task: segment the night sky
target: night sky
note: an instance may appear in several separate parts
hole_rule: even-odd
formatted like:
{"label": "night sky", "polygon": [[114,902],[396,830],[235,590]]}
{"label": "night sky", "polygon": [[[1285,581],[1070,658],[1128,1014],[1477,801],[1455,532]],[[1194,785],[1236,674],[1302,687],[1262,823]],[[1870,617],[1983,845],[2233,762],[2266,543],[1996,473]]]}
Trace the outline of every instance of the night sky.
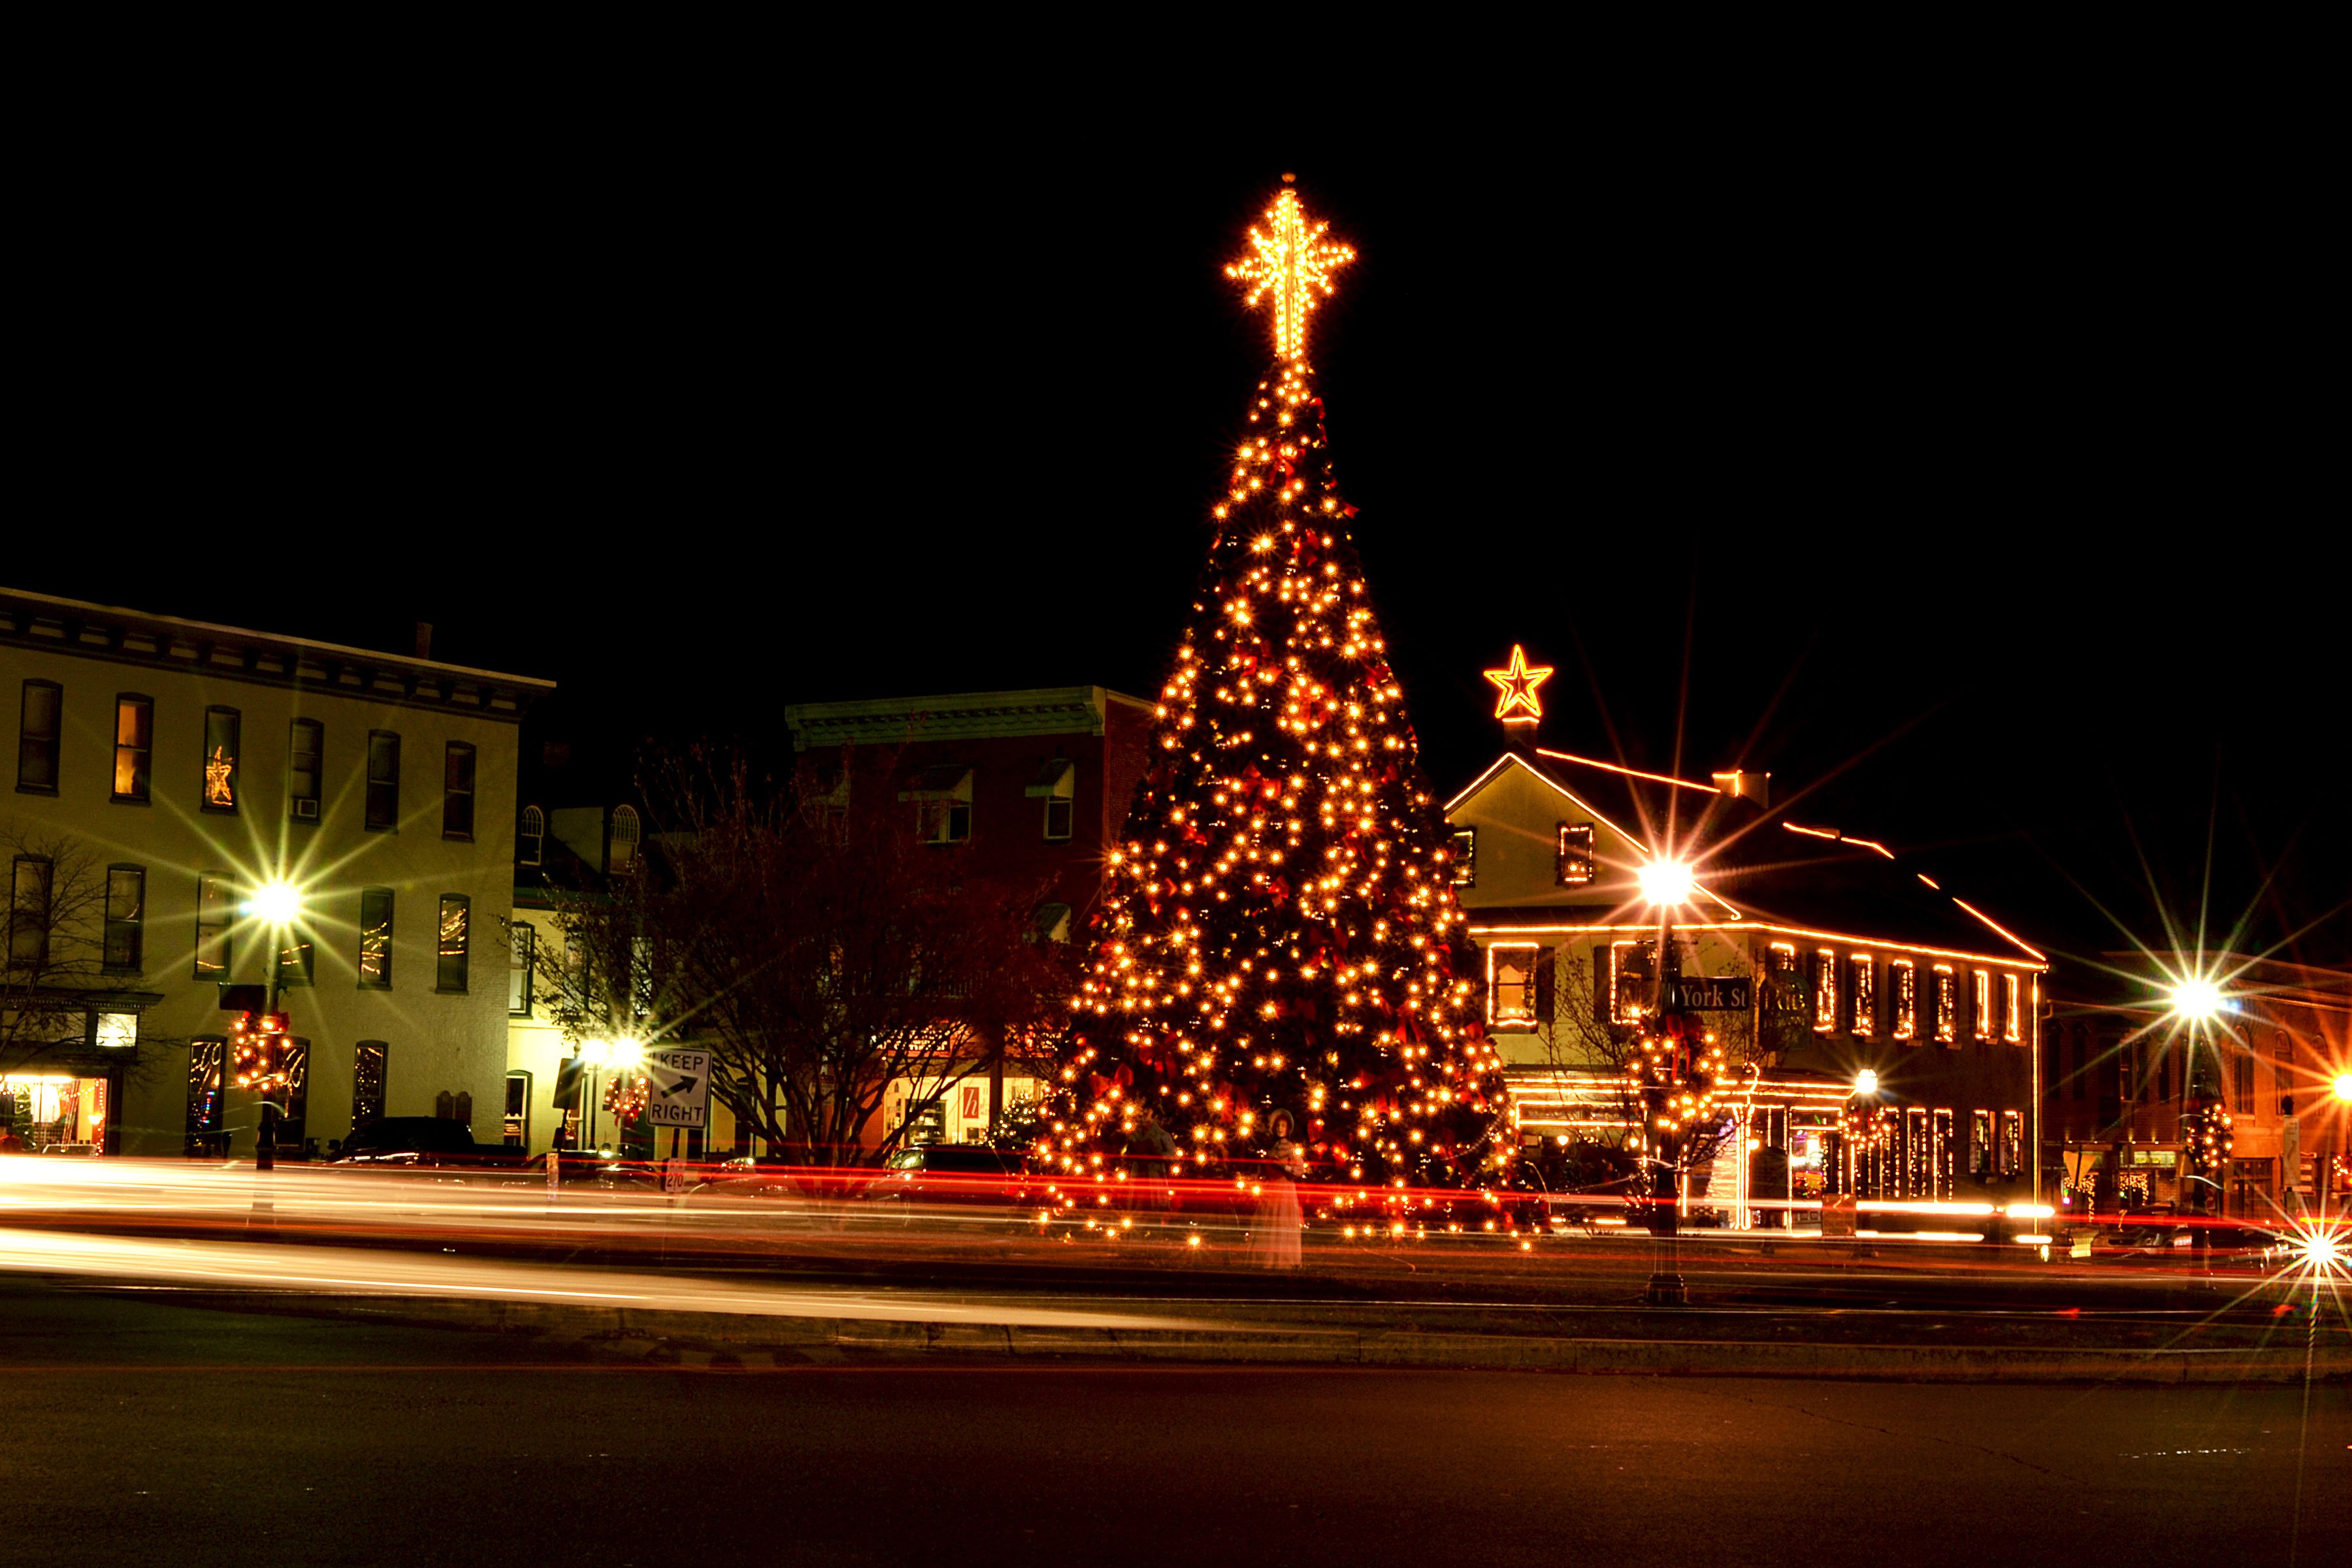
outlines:
{"label": "night sky", "polygon": [[13,585],[405,651],[414,620],[436,624],[436,656],[561,681],[540,733],[617,749],[641,735],[779,730],[787,701],[1088,682],[1152,695],[1183,625],[1225,456],[1267,357],[1267,331],[1220,274],[1285,171],[1360,256],[1312,329],[1336,465],[1433,780],[1450,795],[1500,748],[1482,669],[1519,642],[1554,666],[1542,743],[1652,768],[1769,767],[1793,818],[1888,839],[2043,943],[2074,954],[2165,939],[2159,910],[2194,922],[2210,843],[2213,941],[2352,961],[2344,518],[2339,398],[2321,375],[2325,205],[2204,144],[1909,145],[1735,137],[1700,156],[1555,138],[1386,155],[1315,142],[1177,161],[1093,142],[1076,124],[1032,141],[934,132],[919,158],[740,153],[689,163],[624,146],[605,159],[520,135],[491,153],[381,137],[199,167],[164,153],[126,178],[141,244],[114,218],[51,238],[44,273],[60,329],[27,443],[45,500],[21,503],[5,574]]}

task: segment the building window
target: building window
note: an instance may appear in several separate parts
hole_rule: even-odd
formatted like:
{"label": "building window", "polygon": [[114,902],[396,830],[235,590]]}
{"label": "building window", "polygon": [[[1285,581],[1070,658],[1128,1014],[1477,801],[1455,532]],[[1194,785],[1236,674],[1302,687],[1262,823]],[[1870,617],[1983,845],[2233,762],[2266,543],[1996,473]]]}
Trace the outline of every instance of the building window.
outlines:
{"label": "building window", "polygon": [[510,1016],[522,1016],[530,1014],[532,1004],[532,971],[535,953],[535,928],[527,922],[515,922],[511,928],[509,1010]]}
{"label": "building window", "polygon": [[2254,1114],[2255,1089],[2254,1081],[2254,1055],[2251,1049],[2232,1049],[2230,1056],[2231,1082],[2231,1108],[2234,1114],[2249,1116]]}
{"label": "building window", "polygon": [[436,942],[436,992],[463,994],[467,988],[470,900],[463,895],[445,895],[440,899]]}
{"label": "building window", "polygon": [[383,1117],[385,1111],[388,1060],[388,1043],[379,1040],[361,1040],[355,1045],[352,1125],[354,1131]]}
{"label": "building window", "polygon": [[368,740],[365,825],[371,830],[397,831],[400,813],[400,736],[394,732],[372,730]]}
{"label": "building window", "polygon": [[197,885],[197,927],[194,973],[196,979],[224,979],[228,974],[232,959],[231,929],[235,914],[235,895],[226,878],[219,874],[201,874]]}
{"label": "building window", "polygon": [[1044,798],[1044,838],[1048,841],[1070,840],[1074,830],[1076,763],[1069,759],[1056,758],[1046,763],[1037,781],[1027,787],[1027,795]]}
{"label": "building window", "polygon": [[2022,1173],[2024,1163],[2023,1118],[2020,1110],[2011,1110],[2000,1112],[2000,1141],[1999,1152],[1999,1173],[2004,1176],[2015,1176]]}
{"label": "building window", "polygon": [[1488,1024],[1500,1027],[1534,1026],[1539,1017],[1537,1004],[1538,961],[1542,950],[1532,944],[1497,943],[1488,947]]}
{"label": "building window", "polygon": [[1607,955],[1607,986],[1603,1000],[1607,1022],[1622,1024],[1639,1022],[1642,1005],[1627,997],[1625,981],[1631,970],[1635,943],[1630,941],[1617,941],[1611,943]]}
{"label": "building window", "polygon": [[634,866],[637,856],[641,833],[640,818],[634,807],[625,805],[615,808],[612,816],[608,855],[608,868],[613,871],[625,870]]}
{"label": "building window", "polygon": [[320,816],[323,743],[323,725],[318,721],[297,719],[290,723],[288,776],[288,792],[290,817],[296,821],[316,822]]}
{"label": "building window", "polygon": [[226,1041],[219,1037],[198,1037],[190,1041],[184,1142],[184,1153],[194,1155],[225,1152],[225,1069]]}
{"label": "building window", "polygon": [[1950,1044],[1957,1040],[1957,1014],[1958,1001],[1957,976],[1950,965],[1936,964],[1933,973],[1934,1037],[1938,1043]]}
{"label": "building window", "polygon": [[1452,835],[1453,863],[1452,884],[1457,887],[1474,887],[1475,882],[1475,863],[1476,834],[1475,828],[1455,829]]}
{"label": "building window", "polygon": [[1562,823],[1558,827],[1557,879],[1560,886],[1580,886],[1591,883],[1594,877],[1594,829],[1592,825]]}
{"label": "building window", "polygon": [[1053,901],[1040,905],[1034,917],[1034,928],[1040,939],[1050,942],[1067,944],[1071,939],[1073,910],[1066,903]]}
{"label": "building window", "polygon": [[2278,1114],[2283,1117],[2294,1114],[2294,1049],[2291,1037],[2283,1032],[2274,1037],[2273,1055],[2273,1085]]}
{"label": "building window", "polygon": [[389,989],[393,982],[393,949],[394,895],[389,888],[364,889],[360,895],[358,967],[358,984],[363,988]]}
{"label": "building window", "polygon": [[919,837],[927,844],[940,845],[966,842],[971,832],[972,771],[969,766],[950,763],[926,767],[917,775],[914,787],[900,792],[900,799],[917,804]]}
{"label": "building window", "polygon": [[2001,977],[2002,1006],[2002,1038],[2011,1043],[2021,1043],[2023,1038],[2021,1018],[2020,977],[2012,973],[2004,973]]}
{"label": "building window", "polygon": [[528,1149],[530,1141],[530,1074],[525,1071],[511,1071],[507,1075],[505,1086],[505,1101],[502,1130],[504,1147],[515,1149]]}
{"label": "building window", "polygon": [[119,694],[116,706],[115,749],[111,798],[117,801],[143,803],[150,799],[152,707],[152,699],[132,694]]}
{"label": "building window", "polygon": [[1989,1041],[1995,1037],[1996,1025],[1994,994],[1991,976],[1989,971],[1979,969],[1972,971],[1971,1004],[1973,1034],[1978,1040]]}
{"label": "building window", "polygon": [[1910,960],[1896,959],[1890,962],[1889,969],[1892,1036],[1895,1040],[1913,1040],[1916,1035],[1917,992],[1916,964]]}
{"label": "building window", "polygon": [[1971,1112],[1969,1159],[1969,1171],[1973,1178],[1981,1181],[1993,1174],[1992,1114],[1990,1110],[1979,1110]]}
{"label": "building window", "polygon": [[1815,1032],[1827,1033],[1835,1030],[1838,1018],[1837,963],[1832,950],[1820,949],[1813,957],[1813,1028]]}
{"label": "building window", "polygon": [[1874,962],[1870,955],[1858,953],[1851,956],[1851,972],[1853,1033],[1859,1037],[1869,1037],[1874,1033],[1875,1024]]}
{"label": "building window", "polygon": [[54,870],[53,861],[41,857],[18,857],[14,860],[7,925],[8,958],[11,966],[38,970],[47,963]]}
{"label": "building window", "polygon": [[524,808],[520,817],[517,839],[517,863],[525,867],[540,867],[543,861],[543,848],[546,827],[545,813],[534,804]]}
{"label": "building window", "polygon": [[108,868],[103,964],[108,970],[136,973],[142,967],[145,874],[142,867],[117,864]]}
{"label": "building window", "polygon": [[280,986],[311,985],[314,976],[314,942],[309,933],[290,925],[277,932],[276,983]]}
{"label": "building window", "polygon": [[241,716],[237,710],[222,707],[208,707],[205,718],[203,810],[217,812],[235,812],[238,803]]}
{"label": "building window", "polygon": [[282,1091],[284,1102],[277,1137],[289,1148],[299,1148],[303,1144],[307,1110],[307,1061],[310,1040],[292,1037],[280,1041],[280,1069],[286,1082]]}
{"label": "building window", "polygon": [[442,834],[445,838],[470,839],[473,836],[476,760],[476,748],[469,743],[449,742],[446,750],[444,809]]}
{"label": "building window", "polygon": [[99,1011],[91,1016],[91,1043],[95,1047],[104,1049],[134,1049],[137,1044],[140,1016],[137,1012]]}
{"label": "building window", "polygon": [[23,683],[20,708],[20,731],[17,789],[28,793],[55,794],[58,788],[61,705],[61,687],[46,680],[28,680]]}

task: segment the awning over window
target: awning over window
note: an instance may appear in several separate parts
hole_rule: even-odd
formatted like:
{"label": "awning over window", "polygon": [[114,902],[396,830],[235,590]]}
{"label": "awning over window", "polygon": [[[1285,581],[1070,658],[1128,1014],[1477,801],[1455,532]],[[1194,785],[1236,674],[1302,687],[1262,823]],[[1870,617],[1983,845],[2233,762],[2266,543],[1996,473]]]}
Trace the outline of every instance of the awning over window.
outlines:
{"label": "awning over window", "polygon": [[1028,797],[1037,798],[1071,799],[1075,795],[1075,763],[1066,758],[1055,758],[1045,763],[1035,782],[1027,786],[1024,792]]}
{"label": "awning over window", "polygon": [[902,790],[898,797],[902,801],[924,802],[931,801],[969,803],[972,796],[972,769],[967,765],[943,764],[924,768],[914,779],[915,787]]}

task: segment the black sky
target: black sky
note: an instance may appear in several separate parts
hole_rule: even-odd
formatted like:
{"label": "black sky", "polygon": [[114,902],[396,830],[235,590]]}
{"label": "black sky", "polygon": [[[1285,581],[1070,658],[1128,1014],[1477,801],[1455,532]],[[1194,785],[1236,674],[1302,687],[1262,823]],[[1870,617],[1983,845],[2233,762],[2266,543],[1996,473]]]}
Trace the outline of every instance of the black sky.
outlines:
{"label": "black sky", "polygon": [[1402,153],[1333,138],[1171,157],[1075,124],[1029,136],[942,121],[887,147],[815,148],[789,122],[684,161],[675,146],[594,148],[511,125],[486,142],[356,132],[126,165],[126,203],[44,229],[31,475],[6,574],[17,585],[392,648],[430,619],[439,656],[561,681],[542,731],[582,739],[778,726],[790,700],[1095,681],[1150,695],[1182,626],[1226,449],[1265,359],[1265,332],[1219,273],[1286,170],[1361,257],[1314,327],[1337,466],[1433,779],[1450,794],[1499,746],[1481,670],[1518,641],[1556,666],[1544,743],[1657,768],[1769,767],[1780,793],[1818,786],[1795,815],[1912,847],[2056,947],[2086,952],[2163,935],[2158,907],[2193,920],[2210,840],[2214,921],[2312,958],[2352,959],[2340,409],[2339,241],[2292,169],[2216,138],[1729,135],[1670,152],[1644,138],[1472,134]]}

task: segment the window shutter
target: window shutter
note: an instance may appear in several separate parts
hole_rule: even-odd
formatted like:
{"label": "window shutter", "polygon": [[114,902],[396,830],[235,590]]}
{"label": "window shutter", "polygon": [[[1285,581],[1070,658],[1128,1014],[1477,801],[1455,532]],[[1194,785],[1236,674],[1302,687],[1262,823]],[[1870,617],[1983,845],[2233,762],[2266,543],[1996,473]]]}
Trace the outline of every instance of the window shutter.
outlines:
{"label": "window shutter", "polygon": [[1533,1009],[1537,1026],[1549,1029],[1555,1025],[1555,949],[1541,946],[1537,950],[1535,969]]}

